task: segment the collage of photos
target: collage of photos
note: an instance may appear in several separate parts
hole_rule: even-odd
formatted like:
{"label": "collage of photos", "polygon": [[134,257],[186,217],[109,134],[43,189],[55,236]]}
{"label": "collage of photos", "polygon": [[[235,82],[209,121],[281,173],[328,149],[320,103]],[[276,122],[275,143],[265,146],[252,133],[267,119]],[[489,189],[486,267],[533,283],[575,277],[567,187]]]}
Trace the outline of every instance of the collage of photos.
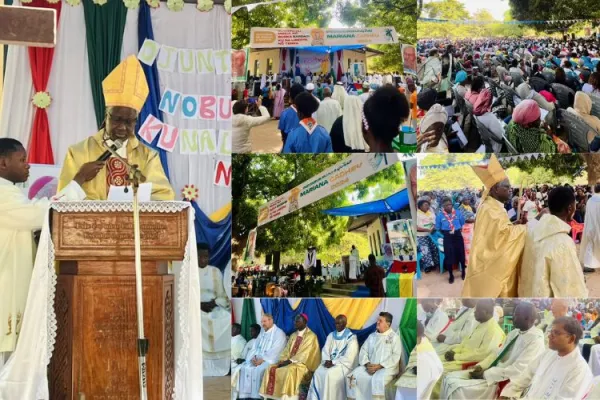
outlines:
{"label": "collage of photos", "polygon": [[225,0],[0,0],[0,400],[600,400],[600,12],[600,0]]}

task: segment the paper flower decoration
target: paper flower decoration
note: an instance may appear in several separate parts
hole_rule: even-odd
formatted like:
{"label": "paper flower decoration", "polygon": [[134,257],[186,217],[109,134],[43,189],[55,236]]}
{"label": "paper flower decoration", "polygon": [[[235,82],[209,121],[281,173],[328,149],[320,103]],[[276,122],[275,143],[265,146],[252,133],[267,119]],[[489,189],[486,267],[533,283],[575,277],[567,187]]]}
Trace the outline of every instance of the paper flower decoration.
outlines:
{"label": "paper flower decoration", "polygon": [[230,0],[225,0],[224,5],[224,7],[227,13],[230,14],[231,14],[232,1]]}
{"label": "paper flower decoration", "polygon": [[27,4],[32,2],[32,0],[21,0],[21,3]]}
{"label": "paper flower decoration", "polygon": [[198,198],[199,194],[198,189],[193,185],[185,185],[181,192],[184,200],[189,201],[195,200]]}
{"label": "paper flower decoration", "polygon": [[59,2],[61,0],[47,0],[47,2],[51,4],[55,4]]}
{"label": "paper flower decoration", "polygon": [[147,4],[152,8],[156,8],[160,7],[160,0],[146,0]]}
{"label": "paper flower decoration", "polygon": [[66,3],[70,5],[71,6],[77,6],[81,4],[81,0],[66,0]]}
{"label": "paper flower decoration", "polygon": [[52,99],[49,93],[40,91],[40,92],[35,93],[32,99],[32,103],[37,107],[41,109],[45,109],[51,105]]}
{"label": "paper flower decoration", "polygon": [[210,11],[213,7],[214,6],[214,2],[211,0],[198,0],[197,5],[197,9],[204,12]]}
{"label": "paper flower decoration", "polygon": [[125,6],[129,9],[136,9],[139,7],[140,1],[141,0],[123,0]]}
{"label": "paper flower decoration", "polygon": [[179,11],[183,10],[184,6],[184,4],[183,0],[168,0],[167,2],[167,6],[169,10],[174,11]]}
{"label": "paper flower decoration", "polygon": [[93,0],[93,4],[94,3],[101,6],[107,3],[108,0]]}

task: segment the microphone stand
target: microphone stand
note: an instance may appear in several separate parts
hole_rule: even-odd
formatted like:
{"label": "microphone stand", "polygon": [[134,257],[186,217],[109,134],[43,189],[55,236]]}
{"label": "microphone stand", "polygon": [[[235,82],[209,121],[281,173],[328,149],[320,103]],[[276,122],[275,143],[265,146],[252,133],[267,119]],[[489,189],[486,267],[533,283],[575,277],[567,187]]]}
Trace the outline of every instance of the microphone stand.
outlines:
{"label": "microphone stand", "polygon": [[[141,172],[136,164],[131,165],[113,149],[108,148],[112,155],[120,159],[124,164],[128,171],[128,182],[131,183],[133,191],[133,211],[134,233],[135,269],[136,293],[137,327],[138,336],[137,341],[137,348],[139,372],[140,396],[140,400],[148,400],[147,389],[147,374],[146,357],[149,347],[149,340],[145,338],[144,327],[143,296],[141,257],[140,213],[139,208],[138,191],[140,182],[144,182],[146,178]],[[125,193],[129,189],[125,187]]]}

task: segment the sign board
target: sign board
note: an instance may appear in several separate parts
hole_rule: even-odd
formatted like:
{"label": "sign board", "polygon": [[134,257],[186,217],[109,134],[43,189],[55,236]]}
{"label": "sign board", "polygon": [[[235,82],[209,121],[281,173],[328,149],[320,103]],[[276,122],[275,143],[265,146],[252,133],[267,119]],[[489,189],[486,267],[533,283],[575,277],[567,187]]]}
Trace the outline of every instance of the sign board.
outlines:
{"label": "sign board", "polygon": [[318,28],[305,28],[301,29],[281,28],[251,28],[251,38],[250,47],[255,48],[309,47],[312,46],[334,46],[355,45],[386,44],[398,43],[398,36],[396,30],[391,27],[357,28],[344,28],[340,29]]}

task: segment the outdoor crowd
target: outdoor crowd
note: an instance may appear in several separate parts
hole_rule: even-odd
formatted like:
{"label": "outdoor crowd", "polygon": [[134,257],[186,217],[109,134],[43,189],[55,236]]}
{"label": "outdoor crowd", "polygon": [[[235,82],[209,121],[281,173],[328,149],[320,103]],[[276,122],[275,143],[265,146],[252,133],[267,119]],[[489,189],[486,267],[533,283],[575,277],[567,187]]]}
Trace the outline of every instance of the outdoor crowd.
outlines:
{"label": "outdoor crowd", "polygon": [[[482,190],[464,189],[452,191],[429,191],[419,193],[417,216],[417,239],[421,268],[426,273],[436,270],[449,272],[449,282],[454,283],[453,268],[461,268],[463,280],[468,263],[476,215],[481,202]],[[511,223],[527,224],[531,228],[549,207],[549,194],[556,188],[570,192],[574,201],[572,216],[568,223],[569,227],[567,233],[576,245],[582,243],[579,253],[585,272],[593,272],[598,265],[593,255],[593,242],[600,237],[600,216],[595,210],[595,205],[600,199],[600,194],[594,195],[593,190],[600,189],[589,186],[572,186],[568,184],[555,186],[544,184],[525,188],[521,196],[518,189],[513,189],[511,198],[503,204],[504,208]],[[586,211],[591,200],[592,212],[586,217]],[[449,231],[455,230],[454,235]]]}
{"label": "outdoor crowd", "polygon": [[542,299],[514,300],[463,298],[465,299],[425,299],[420,301],[417,318],[424,327],[424,337],[420,340],[428,345],[419,355],[419,382],[425,389],[427,399],[509,399],[513,398],[534,399],[600,399],[600,367],[600,320],[598,316],[598,300],[576,299]]}
{"label": "outdoor crowd", "polygon": [[419,124],[417,145],[420,152],[554,153],[597,152],[600,148],[600,71],[598,66],[600,41],[597,37],[576,40],[561,40],[537,38],[462,40],[421,40],[418,44],[419,60],[417,99]]}
{"label": "outdoor crowd", "polygon": [[[282,153],[375,152],[390,152],[401,151],[406,140],[400,137],[401,132],[406,132],[408,143],[416,141],[414,131],[406,123],[410,116],[409,109],[410,91],[399,75],[395,74],[370,74],[358,78],[348,74],[343,75],[340,80],[334,80],[331,75],[314,75],[289,77],[285,74],[278,76],[263,76],[260,81],[251,78],[242,93],[234,90],[233,119],[233,153],[252,153],[251,130],[274,119],[278,120],[277,130],[281,133]],[[274,131],[268,134],[278,134]]]}

